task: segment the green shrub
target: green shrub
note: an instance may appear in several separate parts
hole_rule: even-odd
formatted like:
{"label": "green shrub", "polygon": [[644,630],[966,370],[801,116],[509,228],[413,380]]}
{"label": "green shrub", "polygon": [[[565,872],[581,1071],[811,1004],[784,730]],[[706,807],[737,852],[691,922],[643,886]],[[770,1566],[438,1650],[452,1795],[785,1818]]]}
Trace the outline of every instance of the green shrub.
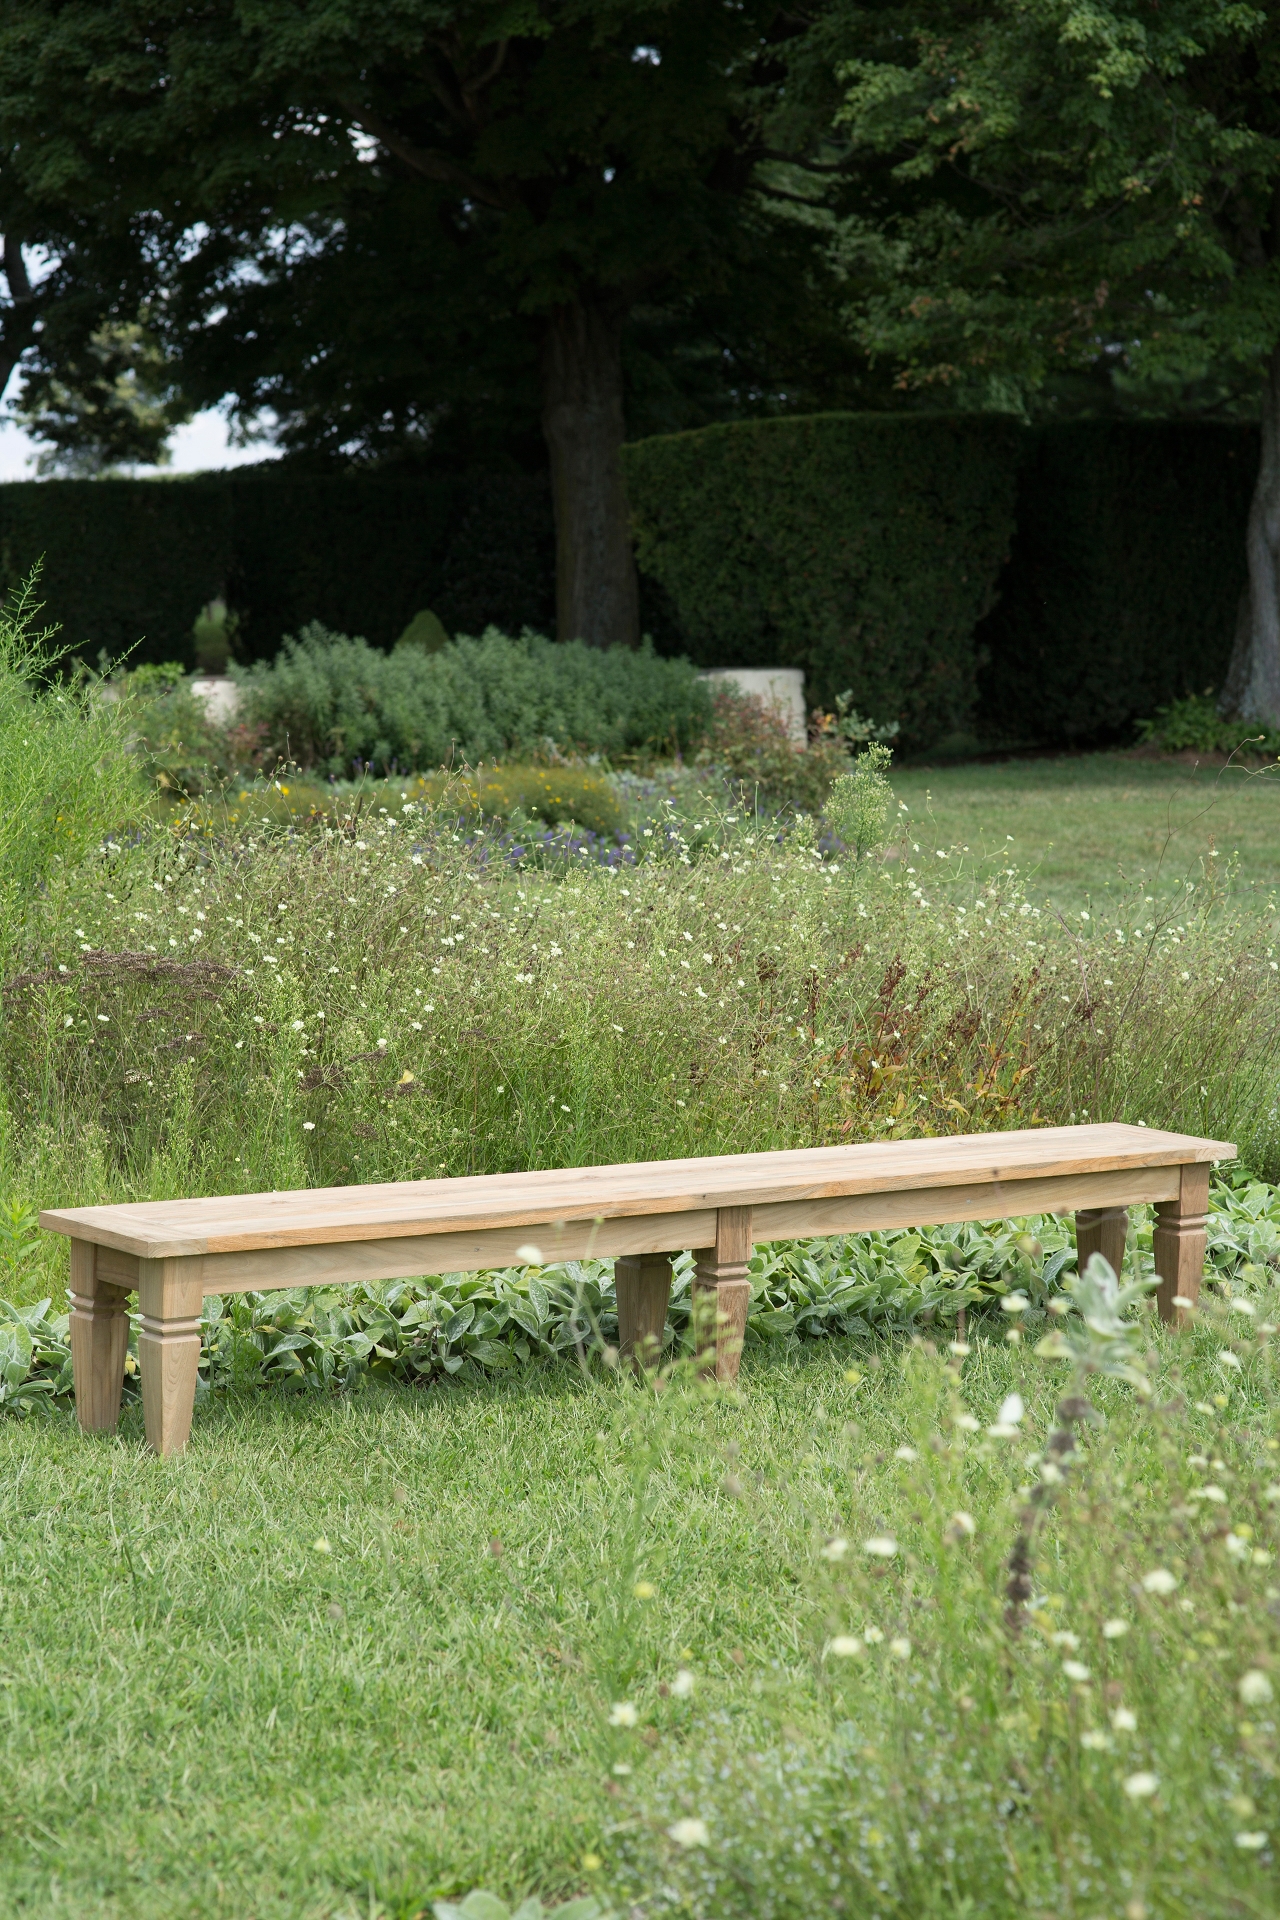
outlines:
{"label": "green shrub", "polygon": [[783,713],[760,698],[720,682],[713,691],[711,721],[697,759],[699,765],[718,768],[725,774],[740,803],[752,809],[779,804],[807,813],[821,813],[833,780],[849,766],[846,743],[834,725],[816,728],[806,751],[796,751]]}
{"label": "green shrub", "polygon": [[355,762],[378,771],[428,769],[554,745],[563,749],[621,755],[689,747],[700,737],[710,711],[709,694],[687,662],[659,659],[651,649],[599,651],[578,643],[555,643],[528,632],[514,640],[490,628],[479,639],[459,638],[431,654],[407,647],[384,655],[360,639],[331,633],[313,622],[296,638],[287,638],[276,662],[235,674],[244,691],[244,720],[263,729],[267,752],[339,775],[350,773]]}
{"label": "green shrub", "polygon": [[805,668],[811,699],[827,706],[846,688],[859,709],[900,724],[905,745],[925,745],[969,723],[976,700],[975,623],[990,606],[1011,536],[1019,427],[1004,418],[833,414],[731,424],[635,443],[624,454],[639,566],[667,591],[689,652],[703,665],[793,665]]}
{"label": "green shrub", "polygon": [[1258,458],[1256,428],[1232,425],[1098,420],[1052,424],[1027,433],[1018,481],[1017,529],[995,607],[976,636],[987,660],[980,677],[982,730],[1000,741],[1069,743],[1123,737],[1138,717],[1224,679],[1245,572],[1245,527]]}
{"label": "green shrub", "polygon": [[566,766],[490,766],[470,777],[431,776],[408,790],[410,796],[423,798],[434,804],[476,811],[490,818],[504,819],[518,813],[544,821],[549,826],[570,821],[597,834],[608,837],[623,830],[627,819],[615,788],[605,776],[590,769]]}
{"label": "green shrub", "polygon": [[1190,751],[1208,754],[1241,753],[1247,758],[1280,756],[1280,734],[1242,721],[1223,719],[1211,694],[1190,694],[1157,710],[1154,717],[1138,721],[1136,729],[1138,740],[1169,752]]}
{"label": "green shrub", "polygon": [[14,590],[43,557],[48,612],[75,653],[92,662],[101,649],[134,662],[192,661],[192,627],[203,606],[221,596],[239,621],[237,652],[249,659],[273,656],[283,636],[316,619],[390,647],[421,608],[433,607],[449,631],[479,631],[490,621],[515,632],[525,623],[543,629],[554,619],[554,541],[548,485],[544,476],[357,473],[307,474],[272,465],[168,480],[62,480],[0,484],[0,589]]}

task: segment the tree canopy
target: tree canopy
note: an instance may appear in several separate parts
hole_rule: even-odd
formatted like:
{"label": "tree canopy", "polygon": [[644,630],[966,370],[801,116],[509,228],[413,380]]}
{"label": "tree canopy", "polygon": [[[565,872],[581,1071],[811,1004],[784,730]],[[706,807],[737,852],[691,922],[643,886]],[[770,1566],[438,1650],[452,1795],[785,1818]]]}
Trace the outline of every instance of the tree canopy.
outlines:
{"label": "tree canopy", "polygon": [[895,52],[871,59],[858,49],[862,10],[847,15],[846,100],[839,116],[854,150],[887,158],[900,202],[857,212],[843,220],[839,245],[863,346],[893,360],[901,386],[1010,403],[1071,370],[1084,370],[1151,410],[1256,408],[1261,387],[1264,453],[1249,535],[1250,585],[1225,700],[1247,718],[1280,721],[1280,22],[1259,7],[1234,0],[1088,0],[935,0],[901,16]]}
{"label": "tree canopy", "polygon": [[466,459],[543,434],[550,461],[557,520],[560,630],[606,642],[636,638],[635,591],[618,457],[624,426],[623,335],[651,398],[670,413],[680,385],[714,411],[718,388],[755,388],[777,343],[792,405],[814,367],[855,361],[820,290],[831,275],[806,234],[777,231],[753,182],[797,21],[768,0],[466,0],[314,0],[207,0],[14,0],[0,28],[0,138],[29,223],[26,239],[75,219],[90,222],[117,271],[116,320],[141,306],[181,369],[183,392],[198,405],[232,394],[242,419],[272,407],[285,448],[348,456],[439,449]]}

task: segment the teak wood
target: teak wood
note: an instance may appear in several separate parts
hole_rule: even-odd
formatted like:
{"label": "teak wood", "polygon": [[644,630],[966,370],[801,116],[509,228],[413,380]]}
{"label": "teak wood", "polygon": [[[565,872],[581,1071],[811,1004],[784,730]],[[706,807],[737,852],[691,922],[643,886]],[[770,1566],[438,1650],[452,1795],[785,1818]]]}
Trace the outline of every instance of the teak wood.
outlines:
{"label": "teak wood", "polygon": [[140,1295],[139,1361],[148,1442],[163,1455],[186,1445],[197,1382],[201,1296],[501,1267],[527,1260],[532,1242],[543,1261],[596,1256],[615,1259],[621,1349],[640,1361],[660,1350],[674,1251],[694,1249],[694,1340],[702,1365],[724,1383],[736,1380],[750,1297],[747,1267],[753,1245],[772,1240],[1053,1212],[1076,1212],[1080,1255],[1101,1251],[1118,1270],[1123,1256],[1129,1204],[1156,1205],[1155,1255],[1161,1315],[1177,1322],[1195,1305],[1202,1270],[1210,1163],[1235,1157],[1231,1144],[1122,1125],[1101,1125],[431,1181],[48,1211],[40,1225],[71,1237],[71,1335],[78,1416],[85,1430],[110,1429],[118,1417],[128,1335],[127,1294]]}

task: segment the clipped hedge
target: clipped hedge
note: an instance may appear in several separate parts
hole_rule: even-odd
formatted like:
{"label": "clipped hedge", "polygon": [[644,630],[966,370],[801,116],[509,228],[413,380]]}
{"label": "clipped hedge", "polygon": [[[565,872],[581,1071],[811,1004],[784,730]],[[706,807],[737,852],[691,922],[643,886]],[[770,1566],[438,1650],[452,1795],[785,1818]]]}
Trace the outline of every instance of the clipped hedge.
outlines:
{"label": "clipped hedge", "polygon": [[978,627],[982,728],[996,740],[1066,745],[1127,737],[1133,721],[1171,702],[1222,685],[1230,652],[1237,605],[1246,578],[1245,529],[1258,460],[1258,432],[1247,426],[1175,422],[1093,420],[1053,424],[1027,432],[1018,479],[1017,528],[994,610]]}
{"label": "clipped hedge", "polygon": [[702,665],[795,665],[805,669],[809,699],[828,705],[847,688],[858,711],[900,724],[904,745],[923,746],[970,724],[978,694],[973,628],[990,606],[1012,534],[1020,428],[1007,418],[876,414],[828,414],[721,425],[632,444],[623,456],[640,568],[666,591],[687,650]]}
{"label": "clipped hedge", "polygon": [[286,641],[275,662],[238,673],[244,696],[242,719],[264,729],[267,749],[333,775],[349,775],[360,765],[381,773],[477,762],[510,752],[538,750],[551,740],[561,747],[619,755],[646,750],[688,748],[702,735],[712,710],[708,689],[687,661],[662,659],[650,649],[601,651],[576,642],[559,644],[529,632],[514,640],[490,627],[479,639],[457,639],[432,655],[409,646],[384,654],[367,643],[313,624]]}
{"label": "clipped hedge", "polygon": [[102,648],[114,659],[131,649],[134,664],[193,659],[190,629],[203,603],[222,593],[239,616],[241,649],[248,659],[271,657],[285,635],[316,619],[390,647],[419,609],[435,610],[450,631],[554,626],[554,537],[546,478],[519,474],[450,476],[391,470],[376,473],[306,474],[273,463],[232,472],[163,479],[21,482],[0,484],[0,589],[11,591],[42,558],[45,614],[77,652],[94,663]]}

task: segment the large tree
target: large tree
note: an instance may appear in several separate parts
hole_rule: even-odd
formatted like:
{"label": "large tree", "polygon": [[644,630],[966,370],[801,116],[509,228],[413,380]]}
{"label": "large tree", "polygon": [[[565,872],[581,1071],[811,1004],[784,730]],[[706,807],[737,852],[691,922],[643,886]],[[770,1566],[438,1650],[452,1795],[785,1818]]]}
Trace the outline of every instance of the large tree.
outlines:
{"label": "large tree", "polygon": [[[765,0],[215,0],[10,0],[0,24],[0,137],[29,204],[50,223],[85,222],[131,262],[117,292],[117,322],[144,307],[182,361],[184,391],[206,400],[229,388],[246,405],[278,401],[286,443],[335,446],[466,432],[466,419],[536,388],[556,510],[558,631],[604,644],[635,642],[639,625],[622,478],[624,327],[632,313],[700,295],[727,301],[736,274],[760,260],[768,235],[752,183],[781,70],[777,51],[799,24]],[[321,432],[307,407],[327,376]],[[346,384],[335,397],[334,359]]]}
{"label": "large tree", "polygon": [[[1224,707],[1250,720],[1280,724],[1280,20],[1275,11],[1226,0],[930,0],[898,15],[895,47],[866,58],[867,8],[851,7],[825,25],[848,92],[841,120],[855,152],[884,157],[896,197],[845,220],[840,241],[851,311],[864,346],[892,360],[903,388],[1011,400],[1074,368],[1116,375],[1154,411],[1175,408],[1185,395],[1238,405],[1242,397],[1261,412],[1262,456],[1248,529],[1248,589],[1241,606]],[[885,9],[873,9],[878,33],[890,23]]]}

